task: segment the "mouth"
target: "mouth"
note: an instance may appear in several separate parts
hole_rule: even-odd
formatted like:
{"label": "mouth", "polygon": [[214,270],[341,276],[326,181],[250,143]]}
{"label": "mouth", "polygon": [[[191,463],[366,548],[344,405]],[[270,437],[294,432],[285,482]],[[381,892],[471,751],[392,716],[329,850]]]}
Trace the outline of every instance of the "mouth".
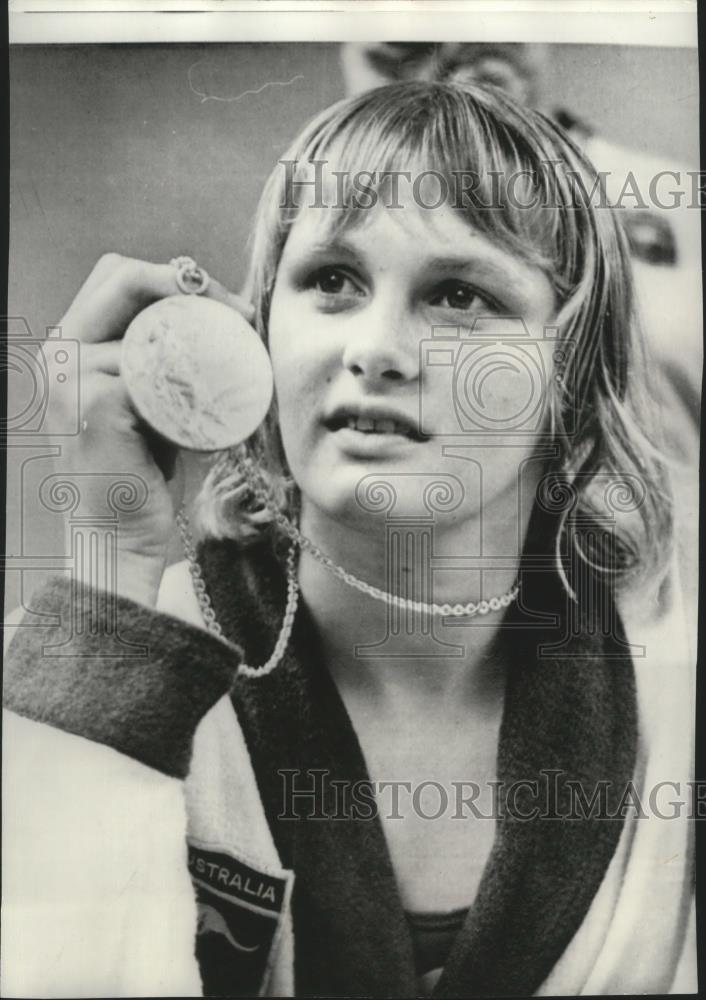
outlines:
{"label": "mouth", "polygon": [[419,432],[418,428],[410,419],[403,415],[370,410],[365,412],[342,408],[334,413],[325,423],[326,428],[334,433],[345,430],[372,437],[403,438],[420,443],[430,439]]}

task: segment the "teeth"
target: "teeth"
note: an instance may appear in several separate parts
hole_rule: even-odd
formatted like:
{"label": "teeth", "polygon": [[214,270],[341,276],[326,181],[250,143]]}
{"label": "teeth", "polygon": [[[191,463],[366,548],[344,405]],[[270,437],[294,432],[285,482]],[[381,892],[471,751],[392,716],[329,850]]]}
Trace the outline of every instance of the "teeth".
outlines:
{"label": "teeth", "polygon": [[396,434],[403,436],[408,436],[408,429],[403,425],[394,420],[388,418],[375,420],[368,417],[356,417],[350,416],[346,418],[346,425],[348,429],[356,430],[363,433]]}

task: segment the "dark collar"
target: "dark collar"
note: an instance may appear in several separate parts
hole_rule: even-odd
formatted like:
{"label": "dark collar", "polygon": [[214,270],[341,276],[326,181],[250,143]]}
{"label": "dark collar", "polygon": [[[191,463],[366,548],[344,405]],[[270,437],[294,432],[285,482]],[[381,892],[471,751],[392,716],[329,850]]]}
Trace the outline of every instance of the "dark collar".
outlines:
{"label": "dark collar", "polygon": [[[285,783],[303,790],[320,780],[324,816],[336,815],[335,781],[370,781],[360,745],[337,690],[321,658],[312,619],[304,605],[298,612],[289,650],[280,666],[267,678],[238,681],[231,695],[247,742],[269,824],[283,864],[296,872],[293,900],[296,996],[415,996],[417,991],[411,941],[380,819],[283,818]],[[608,812],[614,813],[634,769],[637,734],[633,664],[610,596],[595,587],[576,618],[557,576],[546,571],[524,580],[522,593],[534,595],[535,604],[513,607],[503,622],[510,662],[498,758],[498,778],[507,790],[517,781],[538,780],[539,798],[529,789],[515,800],[518,810],[529,813],[535,805],[558,817],[569,813],[570,781],[578,782],[587,799],[603,781]],[[614,852],[622,827],[622,819],[520,819],[515,811],[498,821],[495,841],[477,895],[433,994],[439,997],[533,994],[545,979],[582,922]],[[258,665],[269,657],[280,626],[285,602],[284,564],[267,541],[244,551],[231,542],[208,542],[201,547],[200,558],[217,617],[228,637],[242,645],[248,663]],[[300,812],[310,805],[301,798]]]}

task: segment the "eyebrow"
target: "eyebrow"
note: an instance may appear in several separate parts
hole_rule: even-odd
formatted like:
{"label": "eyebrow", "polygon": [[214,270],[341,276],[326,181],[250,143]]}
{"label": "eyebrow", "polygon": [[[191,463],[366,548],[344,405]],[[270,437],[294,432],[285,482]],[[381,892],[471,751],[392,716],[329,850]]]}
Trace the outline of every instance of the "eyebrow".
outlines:
{"label": "eyebrow", "polygon": [[[423,266],[436,271],[441,271],[469,267],[483,267],[495,273],[505,273],[506,269],[516,270],[513,265],[514,261],[508,260],[507,265],[488,260],[483,252],[476,255],[471,253],[431,258],[423,262]],[[302,249],[302,254],[313,257],[323,253],[338,253],[358,259],[362,262],[363,256],[355,246],[344,239],[337,238],[332,240],[322,240],[311,243]]]}
{"label": "eyebrow", "polygon": [[425,262],[426,268],[436,271],[446,271],[467,268],[481,269],[492,275],[503,277],[509,273],[515,274],[517,270],[514,266],[514,262],[510,260],[506,264],[489,260],[483,255],[460,255],[456,256],[435,257]]}
{"label": "eyebrow", "polygon": [[[504,255],[502,262],[487,258],[487,251],[481,250],[477,253],[452,254],[430,258],[423,261],[421,268],[439,273],[469,269],[479,272],[490,280],[505,281],[511,279],[523,284],[528,280],[524,269],[529,266],[523,261],[516,261],[510,257],[506,257],[501,250],[497,252]],[[299,259],[305,261],[327,253],[349,257],[360,266],[364,266],[365,258],[355,246],[344,238],[335,237],[330,240],[324,239],[317,240],[302,248]]]}
{"label": "eyebrow", "polygon": [[314,258],[323,254],[338,254],[352,258],[362,265],[364,261],[364,259],[360,252],[351,244],[348,241],[338,238],[330,240],[321,240],[310,243],[304,246],[298,255],[306,259]]}
{"label": "eyebrow", "polygon": [[532,281],[532,266],[527,262],[521,259],[517,259],[498,251],[503,257],[497,260],[488,257],[483,253],[476,255],[445,256],[433,258],[427,262],[426,266],[430,271],[441,273],[472,268],[476,276],[493,283],[505,285],[513,284],[518,291],[524,292]]}

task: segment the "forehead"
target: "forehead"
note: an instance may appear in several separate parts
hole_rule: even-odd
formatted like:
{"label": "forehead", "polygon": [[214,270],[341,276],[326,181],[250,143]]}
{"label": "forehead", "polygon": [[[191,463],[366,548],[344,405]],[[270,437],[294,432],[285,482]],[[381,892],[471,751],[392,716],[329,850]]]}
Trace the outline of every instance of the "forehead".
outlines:
{"label": "forehead", "polygon": [[[285,234],[294,226],[336,233],[367,228],[378,207],[387,208],[399,217],[400,225],[424,239],[434,238],[437,242],[468,241],[469,235],[484,236],[488,245],[553,273],[557,247],[556,211],[529,199],[525,186],[535,183],[525,177],[529,171],[520,171],[511,198],[489,188],[485,173],[444,165],[430,154],[410,151],[396,159],[372,147],[351,153],[333,145],[313,159],[281,161],[282,175],[280,217]],[[495,172],[502,179],[510,175],[499,168]],[[521,198],[522,206],[515,206],[516,198]],[[397,153],[403,152],[398,144]]]}
{"label": "forehead", "polygon": [[432,209],[421,207],[412,195],[401,193],[393,207],[381,198],[374,205],[347,212],[345,216],[328,202],[324,205],[309,205],[301,208],[291,228],[284,253],[311,243],[320,245],[345,243],[373,251],[377,241],[386,237],[393,241],[404,241],[410,248],[420,252],[431,249],[447,252],[487,253],[498,258],[510,256],[461,217],[459,213],[446,204]]}

